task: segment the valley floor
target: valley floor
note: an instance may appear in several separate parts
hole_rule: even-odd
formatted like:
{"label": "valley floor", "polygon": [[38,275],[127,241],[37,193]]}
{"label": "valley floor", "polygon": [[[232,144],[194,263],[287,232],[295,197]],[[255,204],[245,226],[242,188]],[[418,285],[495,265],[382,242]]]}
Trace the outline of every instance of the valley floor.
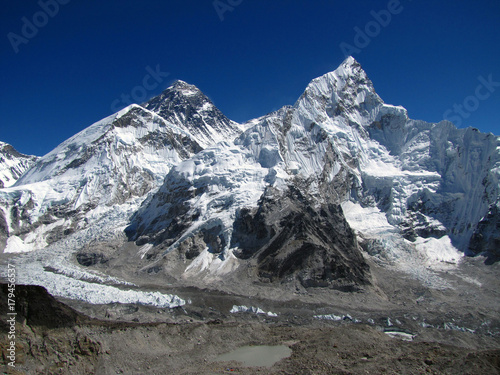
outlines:
{"label": "valley floor", "polygon": [[[170,309],[131,304],[92,305],[70,300],[56,300],[39,287],[17,286],[16,369],[6,367],[8,347],[6,319],[2,319],[0,344],[3,370],[9,374],[315,374],[500,374],[500,322],[497,274],[497,264],[487,268],[477,259],[467,259],[457,270],[440,275],[448,284],[448,288],[436,289],[426,287],[419,281],[371,264],[376,286],[363,292],[351,293],[317,289],[303,291],[291,290],[279,299],[272,286],[250,287],[262,291],[252,297],[213,290],[202,290],[198,288],[173,288],[163,291],[176,294],[188,302],[185,306]],[[245,345],[287,345],[293,353],[270,367],[245,367],[241,363],[216,361],[219,355]],[[7,311],[7,287],[1,289],[1,312]]]}
{"label": "valley floor", "polygon": [[[440,333],[432,339],[420,339],[413,342],[406,342],[388,336],[372,327],[362,324],[331,326],[324,324],[301,326],[260,322],[229,322],[211,321],[204,323],[162,324],[155,325],[147,324],[133,325],[129,323],[107,325],[89,324],[57,329],[44,329],[40,327],[25,327],[18,340],[19,363],[14,371],[5,371],[12,374],[201,374],[383,374],[497,374],[500,370],[500,349],[487,345],[478,350],[478,339],[466,333],[451,332],[445,335]],[[218,355],[244,345],[273,345],[284,344],[291,348],[293,354],[269,368],[245,367],[236,362],[214,362]],[[455,345],[446,344],[439,341],[456,341]]]}

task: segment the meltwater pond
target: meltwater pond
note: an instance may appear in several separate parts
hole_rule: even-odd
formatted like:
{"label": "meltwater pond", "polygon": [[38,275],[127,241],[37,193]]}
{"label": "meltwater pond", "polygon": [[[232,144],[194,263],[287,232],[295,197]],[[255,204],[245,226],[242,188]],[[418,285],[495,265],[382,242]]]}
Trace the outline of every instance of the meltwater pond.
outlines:
{"label": "meltwater pond", "polygon": [[277,346],[244,346],[225,354],[221,355],[214,360],[217,361],[235,361],[243,363],[244,366],[249,367],[270,367],[282,359],[288,357],[292,354],[292,350],[288,346],[282,345]]}

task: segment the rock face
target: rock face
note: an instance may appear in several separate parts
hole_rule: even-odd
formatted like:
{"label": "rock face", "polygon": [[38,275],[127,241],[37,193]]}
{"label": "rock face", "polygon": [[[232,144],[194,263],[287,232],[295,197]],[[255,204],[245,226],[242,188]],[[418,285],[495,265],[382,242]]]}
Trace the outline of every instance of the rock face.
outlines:
{"label": "rock face", "polygon": [[473,252],[473,254],[485,253],[488,255],[490,263],[500,260],[500,206],[498,203],[491,206],[487,214],[478,224],[471,239],[469,250]]}
{"label": "rock face", "polygon": [[[495,203],[499,194],[499,138],[491,134],[483,134],[473,129],[457,129],[450,123],[429,124],[411,121],[404,127],[394,129],[398,136],[400,146],[383,136],[384,124],[380,130],[369,129],[373,138],[380,138],[398,158],[404,171],[415,172],[425,172],[435,173],[439,178],[434,181],[428,177],[419,178],[409,182],[409,178],[400,179],[401,187],[392,187],[393,191],[398,191],[406,197],[405,201],[399,199],[400,213],[389,206],[387,210],[394,213],[392,218],[394,223],[404,223],[413,229],[421,237],[441,237],[447,234],[457,248],[466,251],[472,235],[478,223],[487,213],[491,205]],[[411,183],[411,193],[403,187],[407,182]],[[418,183],[422,184],[422,188],[416,189]]]}
{"label": "rock face", "polygon": [[[91,319],[58,301],[48,293],[46,289],[36,286],[16,285],[16,344],[16,369],[21,373],[44,373],[87,374],[96,372],[103,350],[101,344],[92,337],[79,331],[78,324],[90,323]],[[5,333],[4,338],[0,342],[0,349],[2,353],[1,363],[6,373],[13,373],[12,368],[7,366],[7,355],[10,344]],[[7,312],[7,298],[8,294],[7,285],[3,284],[0,288],[0,304],[3,310]],[[1,322],[2,333],[10,332],[6,322]]]}
{"label": "rock face", "polygon": [[357,286],[368,284],[369,268],[358,249],[355,235],[347,223],[340,205],[331,203],[322,204],[317,207],[293,185],[283,193],[273,188],[267,188],[255,209],[242,209],[234,222],[234,229],[232,237],[233,244],[237,249],[233,254],[240,259],[255,259],[259,277],[268,281],[284,280],[296,277],[304,287],[331,287],[347,290],[356,289]]}
{"label": "rock face", "polygon": [[[87,317],[58,301],[52,296],[51,296],[44,287],[25,285],[16,285],[15,289],[17,321],[26,325],[34,327],[57,328],[72,327],[81,322],[90,320]],[[7,299],[8,291],[7,284],[1,284],[0,299],[2,304],[7,312]]]}
{"label": "rock face", "polygon": [[0,142],[0,188],[9,187],[13,185],[36,161],[38,158],[35,156],[29,156],[20,153],[7,143]]}

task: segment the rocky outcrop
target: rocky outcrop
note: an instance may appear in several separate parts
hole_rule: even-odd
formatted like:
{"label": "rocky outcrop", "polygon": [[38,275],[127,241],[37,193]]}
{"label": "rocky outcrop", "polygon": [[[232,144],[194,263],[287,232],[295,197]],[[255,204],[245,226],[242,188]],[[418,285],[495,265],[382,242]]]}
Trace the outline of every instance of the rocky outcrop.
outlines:
{"label": "rocky outcrop", "polygon": [[[11,368],[7,373],[17,370],[21,373],[53,374],[57,373],[72,374],[82,374],[95,373],[99,362],[99,356],[104,353],[101,343],[84,333],[80,332],[79,325],[91,322],[89,318],[57,300],[49,294],[45,288],[36,286],[17,285],[15,289],[15,305],[16,317],[15,343],[16,347],[15,370]],[[10,344],[5,333],[0,341],[1,364],[7,367]],[[0,288],[0,306],[3,311],[7,311],[7,303],[8,289],[6,284],[2,284]],[[3,319],[0,327],[2,332],[9,332],[10,328]]]}
{"label": "rocky outcrop", "polygon": [[[88,320],[85,316],[79,313],[68,306],[58,301],[48,293],[46,289],[40,286],[24,285],[16,285],[15,290],[15,310],[17,314],[16,320],[29,326],[50,328],[63,327],[71,327],[81,322]],[[5,312],[7,310],[7,299],[8,291],[7,284],[1,284],[0,300]]]}
{"label": "rocky outcrop", "polygon": [[369,268],[358,248],[356,237],[346,221],[340,205],[332,203],[316,205],[296,187],[291,186],[284,194],[272,188],[268,188],[259,202],[258,209],[242,209],[234,225],[232,240],[236,248],[235,255],[240,258],[253,260],[257,265],[258,275],[261,280],[283,281],[297,278],[304,287],[330,287],[346,290],[354,290],[363,285],[369,284]]}
{"label": "rocky outcrop", "polygon": [[488,213],[478,224],[469,244],[469,249],[474,255],[482,254],[487,255],[489,264],[500,260],[500,206],[497,204],[491,206]]}

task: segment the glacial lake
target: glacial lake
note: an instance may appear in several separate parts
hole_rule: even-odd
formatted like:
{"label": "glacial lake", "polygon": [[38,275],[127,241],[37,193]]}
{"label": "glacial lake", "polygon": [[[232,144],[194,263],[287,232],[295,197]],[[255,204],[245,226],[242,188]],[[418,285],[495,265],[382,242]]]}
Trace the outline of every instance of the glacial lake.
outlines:
{"label": "glacial lake", "polygon": [[244,346],[225,354],[221,355],[214,360],[217,361],[237,361],[242,363],[246,367],[270,367],[282,359],[288,357],[292,354],[292,350],[288,346],[282,345],[277,346]]}

